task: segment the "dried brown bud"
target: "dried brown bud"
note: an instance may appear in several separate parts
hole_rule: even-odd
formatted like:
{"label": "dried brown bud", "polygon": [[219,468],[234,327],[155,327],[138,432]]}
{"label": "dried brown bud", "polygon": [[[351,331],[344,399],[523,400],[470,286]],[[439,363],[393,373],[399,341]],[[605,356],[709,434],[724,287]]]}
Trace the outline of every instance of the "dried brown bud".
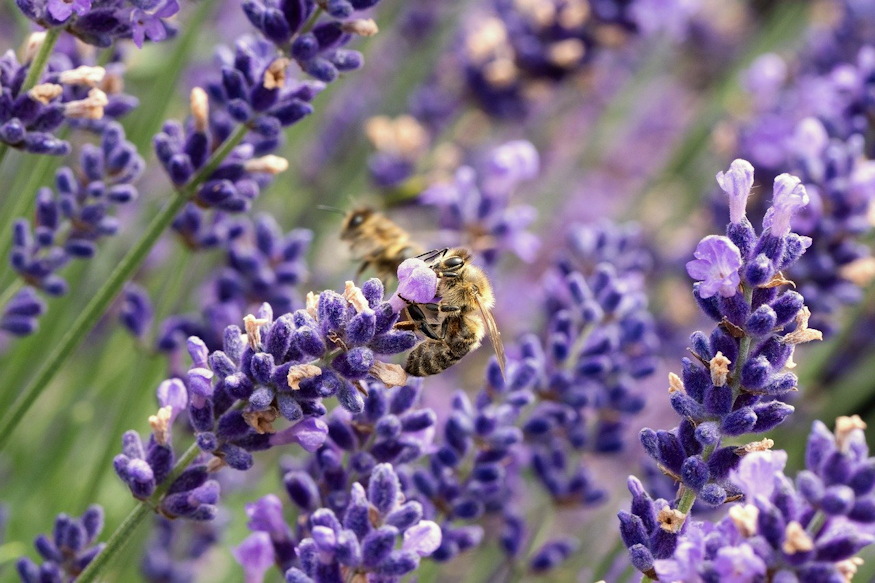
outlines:
{"label": "dried brown bud", "polygon": [[288,386],[293,390],[300,390],[299,382],[307,378],[311,378],[322,374],[322,369],[316,365],[310,364],[293,365],[289,370],[287,377]]}
{"label": "dried brown bud", "polygon": [[28,92],[28,96],[37,101],[43,104],[47,104],[51,101],[59,96],[63,93],[63,87],[59,85],[50,83],[36,85]]}
{"label": "dried brown bud", "polygon": [[269,90],[274,89],[279,89],[285,86],[286,78],[286,72],[290,62],[289,58],[282,57],[274,60],[265,71],[263,77],[263,87]]}
{"label": "dried brown bud", "polygon": [[260,327],[268,323],[268,319],[260,319],[251,314],[249,314],[244,317],[244,326],[250,348],[257,351],[261,346]]}
{"label": "dried brown bud", "polygon": [[194,127],[195,131],[201,133],[205,132],[208,126],[209,108],[209,101],[206,93],[201,87],[195,87],[191,90],[190,97],[190,106],[194,123]]}
{"label": "dried brown bud", "polygon": [[101,90],[97,88],[92,88],[85,99],[68,102],[64,105],[64,112],[65,116],[71,118],[96,120],[102,118],[104,113],[104,107],[109,103],[106,94]]}
{"label": "dried brown bud", "polygon": [[376,360],[369,370],[370,374],[381,381],[386,387],[390,388],[407,384],[408,380],[408,375],[400,365],[388,363]]}
{"label": "dried brown bud", "polygon": [[731,361],[720,352],[718,351],[716,355],[710,361],[709,365],[712,383],[718,387],[726,386]]}
{"label": "dried brown bud", "polygon": [[671,533],[675,533],[679,532],[685,521],[686,515],[678,510],[666,507],[659,511],[657,516],[657,520],[661,528],[666,531]]}
{"label": "dried brown bud", "polygon": [[785,531],[785,539],[782,548],[783,552],[789,555],[795,554],[801,552],[807,552],[813,550],[814,546],[813,541],[800,524],[796,521],[792,521],[787,524]]}
{"label": "dried brown bud", "polygon": [[746,505],[736,505],[729,508],[729,516],[740,534],[745,537],[750,537],[757,533],[757,521],[759,512],[757,507],[753,505],[748,504]]}

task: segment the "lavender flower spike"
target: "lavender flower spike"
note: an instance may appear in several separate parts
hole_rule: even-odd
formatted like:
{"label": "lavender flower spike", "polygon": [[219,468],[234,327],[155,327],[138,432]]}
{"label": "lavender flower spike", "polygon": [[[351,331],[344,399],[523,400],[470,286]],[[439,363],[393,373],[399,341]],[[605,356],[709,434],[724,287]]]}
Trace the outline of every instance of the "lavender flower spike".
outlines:
{"label": "lavender flower spike", "polygon": [[731,297],[736,294],[740,281],[740,276],[738,271],[742,264],[742,260],[740,250],[731,240],[724,236],[709,235],[700,241],[694,253],[695,259],[686,264],[687,274],[701,282],[698,289],[700,297],[709,298],[717,294],[723,297]]}
{"label": "lavender flower spike", "polygon": [[748,161],[741,159],[735,159],[727,172],[717,172],[716,179],[720,187],[729,197],[730,223],[740,223],[745,219],[747,199],[753,186],[754,176],[754,168]]}
{"label": "lavender flower spike", "polygon": [[51,535],[40,534],[33,543],[36,549],[45,562],[39,566],[26,556],[17,561],[17,570],[22,583],[40,583],[48,581],[73,581],[85,568],[105,547],[105,543],[93,544],[103,529],[103,509],[97,505],[91,505],[79,519],[63,514],[58,515]]}

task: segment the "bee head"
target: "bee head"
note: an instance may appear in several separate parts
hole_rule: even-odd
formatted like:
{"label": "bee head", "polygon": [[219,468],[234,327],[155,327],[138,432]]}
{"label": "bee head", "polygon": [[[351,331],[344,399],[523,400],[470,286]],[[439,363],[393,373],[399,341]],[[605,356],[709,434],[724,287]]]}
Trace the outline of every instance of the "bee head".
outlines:
{"label": "bee head", "polygon": [[375,213],[371,208],[360,208],[350,212],[344,222],[341,238],[349,237],[359,230],[364,223]]}

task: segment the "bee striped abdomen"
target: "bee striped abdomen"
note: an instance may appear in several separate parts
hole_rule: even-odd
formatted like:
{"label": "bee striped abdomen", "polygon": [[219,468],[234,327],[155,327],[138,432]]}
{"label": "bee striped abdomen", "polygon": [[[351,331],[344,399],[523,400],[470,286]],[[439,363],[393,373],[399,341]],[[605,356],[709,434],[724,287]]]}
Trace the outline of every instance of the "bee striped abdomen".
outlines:
{"label": "bee striped abdomen", "polygon": [[419,377],[437,374],[445,370],[454,364],[471,351],[479,347],[482,334],[478,335],[476,330],[462,324],[461,319],[454,317],[448,326],[445,340],[426,340],[415,347],[408,356],[404,369],[408,374]]}

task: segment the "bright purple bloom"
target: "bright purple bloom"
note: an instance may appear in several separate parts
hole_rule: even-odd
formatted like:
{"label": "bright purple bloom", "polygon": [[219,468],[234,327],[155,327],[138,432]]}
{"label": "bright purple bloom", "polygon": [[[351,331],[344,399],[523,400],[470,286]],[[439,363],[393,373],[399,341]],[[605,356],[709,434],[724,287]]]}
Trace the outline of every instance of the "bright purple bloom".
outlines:
{"label": "bright purple bloom", "polygon": [[758,496],[770,497],[774,489],[774,474],[783,472],[787,461],[787,453],[782,450],[768,450],[760,452],[754,452],[743,457],[738,466],[730,472],[730,480],[737,484],[747,500],[752,500]]}
{"label": "bright purple bloom", "polygon": [[157,6],[147,10],[137,7],[131,11],[130,20],[133,42],[141,49],[146,38],[155,42],[165,40],[168,35],[164,20],[173,16],[180,10],[177,0],[161,0]]}
{"label": "bright purple bloom", "polygon": [[719,580],[729,583],[755,583],[761,580],[766,574],[766,565],[760,557],[756,555],[750,545],[742,545],[738,547],[720,548],[714,560],[714,571],[719,576]]}
{"label": "bright purple bloom", "polygon": [[696,259],[688,262],[686,268],[690,277],[701,282],[698,291],[699,295],[703,298],[709,298],[717,294],[723,297],[732,297],[737,293],[740,280],[739,270],[742,265],[741,253],[736,245],[726,237],[722,236],[708,235],[700,241],[694,253]]}
{"label": "bright purple bloom", "polygon": [[768,210],[763,221],[763,228],[769,228],[772,234],[779,237],[786,236],[790,231],[790,220],[796,212],[807,205],[809,200],[805,187],[799,178],[785,173],[775,178],[772,205]]}
{"label": "bright purple bloom", "polygon": [[57,21],[62,22],[66,21],[74,12],[78,15],[82,15],[91,9],[92,0],[49,0],[47,4],[47,10]]}
{"label": "bright purple bloom", "polygon": [[274,565],[274,553],[270,538],[267,533],[258,531],[252,533],[237,546],[232,549],[232,553],[237,562],[243,566],[246,583],[262,583],[267,572]]}
{"label": "bright purple bloom", "polygon": [[716,178],[719,185],[729,197],[730,221],[734,223],[741,223],[745,218],[745,210],[747,202],[754,180],[754,168],[747,160],[737,159],[730,166],[729,171],[717,173]]}
{"label": "bright purple bloom", "polygon": [[397,272],[399,282],[397,292],[388,300],[397,313],[404,307],[408,301],[414,303],[426,303],[434,301],[436,295],[438,280],[436,272],[425,262],[417,258],[409,258],[400,264]]}

